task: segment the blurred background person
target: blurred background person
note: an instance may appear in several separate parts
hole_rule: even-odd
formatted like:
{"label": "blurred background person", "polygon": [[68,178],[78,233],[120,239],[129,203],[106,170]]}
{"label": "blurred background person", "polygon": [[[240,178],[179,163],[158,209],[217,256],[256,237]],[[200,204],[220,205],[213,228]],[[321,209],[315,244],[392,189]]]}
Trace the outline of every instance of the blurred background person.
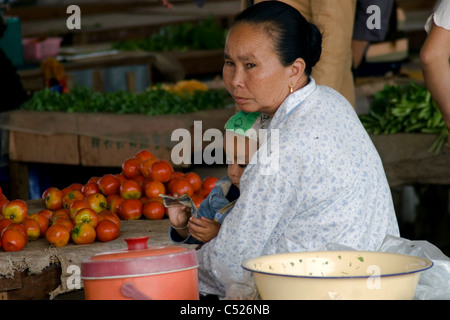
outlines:
{"label": "blurred background person", "polygon": [[[426,23],[425,28],[428,34],[425,42],[421,50],[420,56],[422,69],[426,86],[430,92],[434,100],[437,104],[441,112],[450,134],[450,65],[449,61],[450,57],[450,0],[441,0],[437,5],[435,11],[429,18]],[[450,136],[447,147],[450,147]]]}

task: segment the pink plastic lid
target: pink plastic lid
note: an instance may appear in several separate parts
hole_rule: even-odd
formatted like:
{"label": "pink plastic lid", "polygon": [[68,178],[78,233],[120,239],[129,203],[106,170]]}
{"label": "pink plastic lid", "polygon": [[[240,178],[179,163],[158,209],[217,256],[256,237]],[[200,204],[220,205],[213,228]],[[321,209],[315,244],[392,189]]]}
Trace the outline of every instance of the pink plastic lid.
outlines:
{"label": "pink plastic lid", "polygon": [[127,238],[126,240],[128,247],[127,249],[99,254],[92,257],[88,260],[82,262],[81,267],[81,273],[82,279],[96,279],[125,277],[142,276],[180,271],[199,267],[196,254],[195,249],[187,249],[182,247],[172,246],[147,246],[147,241],[149,237]]}

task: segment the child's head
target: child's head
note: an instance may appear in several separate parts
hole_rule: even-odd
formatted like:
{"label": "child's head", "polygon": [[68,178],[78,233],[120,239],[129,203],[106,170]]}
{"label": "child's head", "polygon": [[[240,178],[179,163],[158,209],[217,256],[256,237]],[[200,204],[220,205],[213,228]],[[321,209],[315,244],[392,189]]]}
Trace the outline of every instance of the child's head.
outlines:
{"label": "child's head", "polygon": [[240,111],[229,119],[225,127],[226,135],[224,141],[224,146],[228,167],[228,176],[233,184],[239,188],[240,179],[246,167],[250,162],[253,156],[264,139],[265,132],[270,122],[270,118],[262,113],[248,113]]}

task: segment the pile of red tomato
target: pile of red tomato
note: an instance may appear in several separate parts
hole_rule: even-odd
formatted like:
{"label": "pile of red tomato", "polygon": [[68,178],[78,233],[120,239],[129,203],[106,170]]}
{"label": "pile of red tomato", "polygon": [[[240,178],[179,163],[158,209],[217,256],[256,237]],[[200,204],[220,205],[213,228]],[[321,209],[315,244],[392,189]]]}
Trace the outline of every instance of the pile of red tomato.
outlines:
{"label": "pile of red tomato", "polygon": [[183,173],[175,170],[167,160],[157,158],[149,150],[141,150],[133,156],[122,163],[122,172],[115,174],[108,174],[98,177],[91,177],[85,184],[74,183],[67,187],[62,189],[51,187],[44,191],[42,195],[42,202],[45,208],[35,214],[28,214],[27,204],[21,200],[8,201],[4,195],[1,203],[2,213],[0,223],[1,243],[5,251],[21,251],[27,242],[43,238],[56,247],[66,246],[70,241],[76,244],[88,244],[97,240],[103,242],[115,239],[120,235],[121,220],[135,220],[143,218],[155,220],[164,218],[167,213],[159,194],[180,195],[186,193],[190,196],[197,207],[206,198],[218,179],[214,177],[208,177],[203,180],[194,172]]}

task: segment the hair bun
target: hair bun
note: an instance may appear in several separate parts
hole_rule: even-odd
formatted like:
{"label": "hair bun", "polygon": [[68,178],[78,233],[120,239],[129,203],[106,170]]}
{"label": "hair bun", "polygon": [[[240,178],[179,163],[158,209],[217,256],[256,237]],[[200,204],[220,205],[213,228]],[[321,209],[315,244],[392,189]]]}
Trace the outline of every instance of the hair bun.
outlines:
{"label": "hair bun", "polygon": [[309,23],[311,39],[310,44],[310,65],[311,69],[319,60],[322,52],[322,35],[320,31],[317,26],[311,23]]}

